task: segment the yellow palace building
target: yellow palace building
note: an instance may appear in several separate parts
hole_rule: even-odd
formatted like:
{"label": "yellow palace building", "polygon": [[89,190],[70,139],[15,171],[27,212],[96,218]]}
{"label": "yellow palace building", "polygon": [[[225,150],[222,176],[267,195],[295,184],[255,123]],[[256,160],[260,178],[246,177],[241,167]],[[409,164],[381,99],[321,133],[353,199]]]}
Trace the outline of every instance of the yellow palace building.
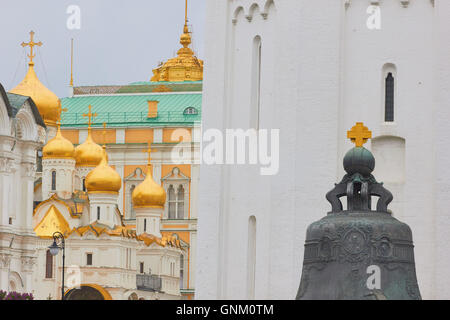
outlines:
{"label": "yellow palace building", "polygon": [[[34,32],[28,45],[31,49],[28,73],[21,83],[4,95],[5,105],[34,111],[35,120],[27,128],[33,132],[34,148],[38,155],[33,163],[34,188],[28,198],[19,201],[34,201],[32,217],[21,222],[17,230],[10,226],[0,236],[17,236],[26,229],[28,274],[22,276],[19,257],[14,283],[0,280],[0,286],[8,291],[13,284],[15,290],[34,293],[37,298],[60,298],[62,289],[71,298],[114,299],[193,299],[197,235],[197,201],[198,197],[203,61],[197,58],[190,46],[191,40],[186,18],[177,55],[154,69],[150,81],[119,85],[74,86],[71,79],[72,95],[59,99],[40,82],[33,68],[33,47],[43,45],[33,41]],[[66,268],[70,281],[62,288],[60,280],[62,268],[59,258],[51,256],[48,249],[54,231],[60,231],[66,239]],[[74,290],[76,283],[82,287],[79,291]],[[5,173],[5,179],[15,179]]]}

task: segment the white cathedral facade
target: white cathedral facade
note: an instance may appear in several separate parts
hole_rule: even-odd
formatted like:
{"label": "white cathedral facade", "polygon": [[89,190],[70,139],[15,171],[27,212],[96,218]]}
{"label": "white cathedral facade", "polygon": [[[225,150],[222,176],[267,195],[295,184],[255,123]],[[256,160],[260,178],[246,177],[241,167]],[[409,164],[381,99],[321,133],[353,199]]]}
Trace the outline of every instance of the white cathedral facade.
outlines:
{"label": "white cathedral facade", "polygon": [[[343,175],[342,158],[351,145],[346,139],[346,132],[355,122],[362,121],[372,130],[373,138],[368,147],[374,154],[376,161],[374,176],[393,193],[392,215],[409,225],[413,232],[417,277],[423,299],[450,299],[450,262],[448,244],[450,240],[450,170],[449,159],[450,117],[450,0],[228,0],[224,1],[207,1],[206,70],[203,101],[203,129],[280,129],[280,164],[278,174],[270,176],[261,176],[257,165],[201,165],[196,299],[294,299],[300,282],[305,236],[308,225],[324,216],[331,209],[324,196]],[[375,18],[375,26],[367,22]]]}
{"label": "white cathedral facade", "polygon": [[[61,134],[60,123],[62,109],[60,100],[40,82],[34,70],[34,64],[31,58],[27,74],[22,82],[8,94],[0,84],[0,289],[7,292],[32,293],[36,299],[61,299],[64,291],[64,299],[125,300],[138,300],[181,299],[180,288],[180,257],[184,250],[176,237],[162,235],[160,231],[166,196],[164,188],[153,180],[149,155],[147,166],[147,174],[144,180],[136,186],[131,196],[136,216],[136,225],[126,225],[118,206],[119,191],[122,186],[122,178],[108,162],[108,152],[93,140],[91,122],[93,115],[89,106],[87,139],[76,147]],[[65,268],[63,268],[61,252],[54,256],[49,248],[57,231],[65,238]],[[62,271],[65,276],[64,286],[62,282]],[[37,171],[41,176],[36,180]]]}

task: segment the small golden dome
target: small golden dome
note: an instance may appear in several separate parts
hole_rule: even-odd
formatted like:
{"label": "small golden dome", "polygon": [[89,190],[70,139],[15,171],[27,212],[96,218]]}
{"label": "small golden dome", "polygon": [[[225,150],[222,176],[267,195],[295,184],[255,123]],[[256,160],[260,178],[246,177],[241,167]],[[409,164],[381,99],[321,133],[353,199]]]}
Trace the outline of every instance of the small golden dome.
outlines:
{"label": "small golden dome", "polygon": [[122,181],[120,176],[113,168],[108,165],[108,157],[104,146],[102,152],[102,158],[100,164],[87,175],[85,181],[86,188],[89,193],[118,193],[121,188]]}
{"label": "small golden dome", "polygon": [[67,139],[62,136],[61,131],[59,126],[55,137],[49,141],[47,143],[43,148],[43,159],[64,159],[68,158],[73,159],[74,157],[74,151],[75,149],[72,143]]}
{"label": "small golden dome", "polygon": [[133,206],[136,208],[150,207],[163,208],[166,200],[166,193],[164,189],[152,179],[151,166],[148,164],[147,175],[144,181],[135,188],[132,194],[132,198]]}
{"label": "small golden dome", "polygon": [[61,101],[55,94],[43,85],[38,78],[34,70],[34,63],[30,61],[28,71],[24,79],[15,88],[10,91],[10,93],[31,97],[37,107],[42,118],[47,126],[56,126],[56,121],[59,119],[61,111]]}
{"label": "small golden dome", "polygon": [[94,167],[98,165],[102,160],[103,155],[103,151],[102,147],[95,142],[92,137],[91,130],[89,127],[88,132],[88,136],[85,142],[75,148],[75,154],[76,166],[83,166]]}

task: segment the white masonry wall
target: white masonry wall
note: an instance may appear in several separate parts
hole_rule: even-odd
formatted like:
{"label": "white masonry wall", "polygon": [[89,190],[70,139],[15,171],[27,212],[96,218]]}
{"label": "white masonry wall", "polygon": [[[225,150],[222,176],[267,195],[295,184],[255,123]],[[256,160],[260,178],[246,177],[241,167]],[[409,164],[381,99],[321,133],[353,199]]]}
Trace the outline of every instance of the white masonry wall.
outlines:
{"label": "white masonry wall", "polygon": [[[446,275],[450,262],[445,251],[450,223],[446,210],[450,203],[447,167],[448,113],[450,78],[450,36],[450,7],[446,0],[378,1],[381,15],[381,30],[369,30],[366,25],[368,7],[377,1],[361,0],[323,0],[319,1],[299,0],[232,0],[228,1],[208,1],[207,6],[206,61],[215,61],[208,64],[205,74],[203,110],[203,129],[247,128],[252,121],[252,46],[254,37],[260,35],[262,44],[260,128],[280,128],[280,170],[276,176],[259,176],[259,167],[241,166],[202,165],[200,172],[198,253],[196,281],[196,298],[230,298],[241,299],[252,297],[259,299],[294,299],[300,280],[306,227],[323,216],[331,209],[324,196],[343,175],[342,158],[351,145],[345,134],[357,121],[361,121],[372,130],[374,139],[365,146],[374,152],[376,159],[375,177],[394,193],[394,201],[390,207],[395,217],[409,224],[413,231],[418,279],[423,299],[450,298],[450,279]],[[395,77],[394,123],[384,123],[384,77],[391,70]],[[256,254],[254,258],[247,250],[250,215],[256,218]],[[255,288],[249,290],[248,269],[255,261]]]}

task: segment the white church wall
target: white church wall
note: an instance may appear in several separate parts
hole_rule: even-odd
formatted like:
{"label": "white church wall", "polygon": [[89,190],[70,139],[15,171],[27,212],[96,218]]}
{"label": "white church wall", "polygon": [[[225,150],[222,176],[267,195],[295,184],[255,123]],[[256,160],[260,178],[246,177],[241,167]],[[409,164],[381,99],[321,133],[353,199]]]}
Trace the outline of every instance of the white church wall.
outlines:
{"label": "white church wall", "polygon": [[[438,9],[446,11],[441,3],[435,5],[430,1],[414,1],[405,7],[398,1],[380,1],[382,17],[381,30],[369,30],[366,25],[368,1],[347,1],[347,6],[338,1],[274,1],[277,20],[271,20],[270,9],[265,20],[256,15],[256,3],[263,8],[266,1],[227,1],[207,3],[207,28],[206,43],[215,44],[206,47],[206,60],[225,62],[208,65],[204,87],[203,129],[247,128],[250,122],[252,101],[251,74],[252,41],[257,34],[262,42],[261,127],[280,128],[280,169],[278,175],[261,178],[247,166],[202,165],[199,192],[199,242],[196,281],[196,298],[244,298],[246,249],[238,245],[247,239],[247,224],[249,215],[255,215],[257,221],[256,276],[256,298],[293,299],[300,281],[304,239],[307,226],[330,210],[323,196],[343,175],[342,158],[352,144],[344,139],[346,132],[357,121],[362,121],[373,131],[373,137],[394,136],[406,142],[397,146],[397,140],[384,146],[378,139],[373,146],[377,154],[388,153],[396,165],[396,175],[389,178],[403,181],[387,181],[386,186],[394,192],[393,213],[412,227],[416,246],[416,261],[419,284],[424,298],[433,297],[433,265],[438,262],[430,243],[434,239],[433,194],[433,139],[437,138],[432,130],[435,120],[430,98],[436,95],[433,86],[440,60],[436,61],[432,48],[438,46],[443,60],[447,49],[443,44],[444,35],[433,41],[434,18]],[[384,78],[389,70],[394,76],[394,121],[386,123],[384,117]],[[264,74],[265,61],[264,46],[267,42],[274,44],[273,67]],[[263,25],[271,25],[272,38],[267,39]],[[380,158],[381,176],[387,170]],[[439,11],[443,29],[445,15]],[[438,95],[443,108],[445,95]],[[446,137],[443,124],[439,132]],[[442,211],[440,221],[446,221]],[[214,39],[227,39],[219,43]]]}
{"label": "white church wall", "polygon": [[430,130],[433,132],[434,147],[426,157],[434,164],[434,169],[429,178],[435,182],[432,188],[433,200],[426,212],[418,212],[422,219],[431,219],[434,224],[433,232],[427,235],[427,239],[422,239],[428,246],[429,250],[433,251],[434,259],[423,272],[431,272],[432,286],[432,299],[450,299],[450,280],[447,274],[450,269],[450,260],[448,256],[448,243],[450,243],[450,221],[449,217],[450,199],[450,168],[448,160],[449,156],[448,146],[450,135],[449,127],[450,111],[449,105],[450,97],[450,26],[450,2],[443,0],[435,1],[435,10],[433,18],[435,31],[433,46],[435,53],[434,58],[436,62],[433,67],[435,76],[434,81],[434,90],[432,98],[424,107],[434,111],[432,128],[423,127],[422,132]]}
{"label": "white church wall", "polygon": [[[435,9],[430,1],[414,1],[406,8],[396,1],[385,1],[380,3],[381,25],[380,30],[369,30],[366,26],[367,4],[360,1],[352,1],[345,13],[343,61],[343,102],[340,111],[340,131],[341,135],[357,121],[361,121],[373,131],[372,149],[376,159],[375,177],[380,181],[386,182],[386,187],[394,194],[394,201],[390,207],[396,217],[409,224],[413,231],[415,247],[416,267],[420,289],[423,297],[428,298],[432,297],[431,266],[433,262],[433,254],[429,247],[429,237],[433,231],[433,219],[424,219],[423,213],[428,212],[428,216],[432,216],[432,181],[430,177],[433,170],[433,165],[428,156],[432,151],[433,134],[431,130],[421,130],[433,127],[433,113],[429,107],[433,89],[433,20]],[[386,122],[384,117],[385,97],[385,77],[387,72],[392,72],[394,77],[394,122]],[[406,141],[406,147],[399,145],[401,140],[379,140],[381,135],[396,136]],[[341,138],[340,159],[350,147],[350,143]],[[344,169],[340,168],[341,175]]]}

